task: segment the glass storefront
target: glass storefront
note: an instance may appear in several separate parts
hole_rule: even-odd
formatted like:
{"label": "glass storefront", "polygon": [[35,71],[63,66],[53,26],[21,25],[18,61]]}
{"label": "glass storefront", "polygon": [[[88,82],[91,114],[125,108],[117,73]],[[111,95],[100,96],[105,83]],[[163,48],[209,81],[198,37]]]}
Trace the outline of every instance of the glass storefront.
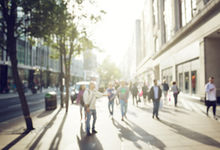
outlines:
{"label": "glass storefront", "polygon": [[177,77],[178,79],[177,84],[180,89],[185,93],[193,94],[197,94],[198,84],[198,73],[197,73],[199,66],[199,60],[198,59],[182,64],[178,65],[177,68]]}
{"label": "glass storefront", "polygon": [[184,85],[184,90],[187,94],[189,91],[189,72],[185,72],[184,75],[184,82],[185,80]]}
{"label": "glass storefront", "polygon": [[172,84],[173,79],[172,72],[172,67],[162,70],[162,79],[165,80],[166,80],[166,81],[169,85],[170,87]]}

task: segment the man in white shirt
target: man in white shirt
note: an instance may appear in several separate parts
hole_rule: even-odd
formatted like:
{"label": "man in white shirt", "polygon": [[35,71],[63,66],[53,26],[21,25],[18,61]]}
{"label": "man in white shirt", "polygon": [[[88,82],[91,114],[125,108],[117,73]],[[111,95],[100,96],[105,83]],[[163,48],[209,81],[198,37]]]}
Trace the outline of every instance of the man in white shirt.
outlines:
{"label": "man in white shirt", "polygon": [[152,99],[153,101],[153,115],[152,117],[153,119],[156,114],[156,117],[159,121],[158,113],[159,109],[160,99],[162,94],[162,90],[161,89],[157,84],[157,80],[154,80],[154,86],[151,87],[149,94],[149,99]]}
{"label": "man in white shirt", "polygon": [[87,136],[90,136],[91,135],[90,130],[90,122],[91,116],[93,116],[92,133],[97,133],[97,131],[95,129],[95,125],[97,117],[96,114],[96,102],[97,98],[99,98],[103,96],[108,96],[105,94],[101,93],[95,89],[95,84],[94,82],[90,82],[89,89],[86,89],[83,95],[83,99],[85,104],[85,107],[87,115],[86,124],[86,128]]}
{"label": "man in white shirt", "polygon": [[216,95],[216,88],[214,84],[214,77],[209,77],[209,82],[205,85],[206,99],[207,112],[207,116],[208,116],[208,112],[210,107],[212,106],[213,108],[213,114],[215,119],[217,119],[216,116],[216,100],[217,102]]}

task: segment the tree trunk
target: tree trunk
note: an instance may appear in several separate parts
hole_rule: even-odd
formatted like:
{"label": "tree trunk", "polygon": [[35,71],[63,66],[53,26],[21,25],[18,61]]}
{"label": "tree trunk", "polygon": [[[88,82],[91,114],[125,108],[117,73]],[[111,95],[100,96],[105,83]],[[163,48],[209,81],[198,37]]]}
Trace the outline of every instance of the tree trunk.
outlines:
{"label": "tree trunk", "polygon": [[7,30],[6,39],[7,37],[6,46],[7,54],[9,55],[11,63],[13,78],[16,85],[17,90],[19,97],[20,102],[25,121],[26,122],[27,130],[32,130],[33,128],[32,120],[30,116],[29,108],[27,103],[26,98],[24,94],[23,85],[20,79],[18,72],[17,63],[18,65],[16,52],[17,52],[16,46],[15,29],[16,31],[15,25],[17,18],[17,5],[16,1],[12,1],[11,4],[12,2],[10,9],[10,14],[8,14],[9,10],[8,12],[5,5],[4,4],[6,3],[1,3],[4,9],[3,14],[4,18],[6,21],[7,26]]}
{"label": "tree trunk", "polygon": [[60,90],[61,104],[62,109],[64,106],[63,107],[64,103],[63,92],[64,90],[63,81],[62,81],[64,76],[63,73],[63,62],[62,53],[60,49],[60,70],[61,68],[60,72],[61,70],[60,75],[60,79],[59,77],[60,85]]}
{"label": "tree trunk", "polygon": [[66,91],[66,96],[65,100],[66,106],[66,112],[68,112],[69,102],[69,83],[70,77],[68,71],[69,73],[68,69],[67,69],[65,77],[65,81]]}
{"label": "tree trunk", "polygon": [[[26,98],[24,94],[23,85],[20,79],[18,72],[17,63],[18,65],[16,54],[16,40],[14,36],[14,31],[12,30],[8,30],[7,41],[7,51],[9,54],[11,63],[13,78],[16,85],[17,90],[19,97],[22,109],[22,110],[26,124],[27,128],[27,130],[31,130],[35,128],[33,128],[32,120],[30,116],[30,113],[29,108],[27,103]],[[10,29],[14,29],[13,27]]]}

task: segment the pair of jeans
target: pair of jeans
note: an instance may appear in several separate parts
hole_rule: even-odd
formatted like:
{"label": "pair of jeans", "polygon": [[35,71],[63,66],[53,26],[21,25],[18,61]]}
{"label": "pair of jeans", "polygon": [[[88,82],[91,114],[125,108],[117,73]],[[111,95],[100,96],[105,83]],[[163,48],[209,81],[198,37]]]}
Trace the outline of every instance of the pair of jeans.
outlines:
{"label": "pair of jeans", "polygon": [[90,133],[90,124],[91,116],[93,116],[92,130],[95,130],[95,125],[97,117],[96,112],[96,110],[89,110],[91,111],[87,112],[86,128],[86,132],[89,133]]}
{"label": "pair of jeans", "polygon": [[124,100],[120,100],[121,110],[122,117],[124,117],[126,115],[127,109],[127,104]]}
{"label": "pair of jeans", "polygon": [[207,114],[208,116],[209,109],[212,105],[213,108],[213,114],[215,117],[216,113],[216,101],[211,101],[207,100]]}
{"label": "pair of jeans", "polygon": [[174,93],[173,96],[174,96],[175,106],[177,106],[177,103],[178,93]]}
{"label": "pair of jeans", "polygon": [[109,100],[108,105],[108,107],[110,115],[113,115],[114,107],[114,100]]}
{"label": "pair of jeans", "polygon": [[157,100],[153,100],[153,117],[155,114],[157,118],[158,116],[159,106],[160,102],[158,98]]}

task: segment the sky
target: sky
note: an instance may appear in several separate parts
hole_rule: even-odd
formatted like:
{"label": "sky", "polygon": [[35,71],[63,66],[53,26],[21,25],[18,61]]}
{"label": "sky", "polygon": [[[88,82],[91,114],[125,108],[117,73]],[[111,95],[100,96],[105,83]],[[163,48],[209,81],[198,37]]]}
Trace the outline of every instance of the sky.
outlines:
{"label": "sky", "polygon": [[100,61],[101,61],[107,56],[118,65],[124,56],[125,52],[128,48],[132,38],[132,32],[133,34],[135,28],[134,24],[136,19],[140,18],[141,14],[141,11],[144,3],[143,0],[96,0],[99,9],[103,9],[106,13],[102,18],[102,21],[101,21],[95,25],[91,35],[96,45],[104,51],[103,53],[98,55],[99,62]]}

